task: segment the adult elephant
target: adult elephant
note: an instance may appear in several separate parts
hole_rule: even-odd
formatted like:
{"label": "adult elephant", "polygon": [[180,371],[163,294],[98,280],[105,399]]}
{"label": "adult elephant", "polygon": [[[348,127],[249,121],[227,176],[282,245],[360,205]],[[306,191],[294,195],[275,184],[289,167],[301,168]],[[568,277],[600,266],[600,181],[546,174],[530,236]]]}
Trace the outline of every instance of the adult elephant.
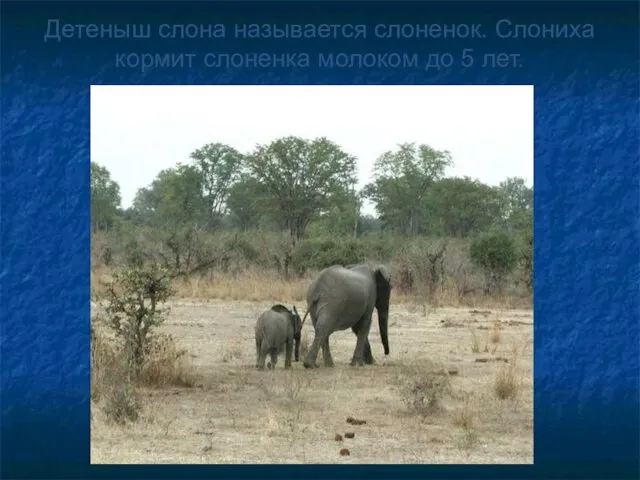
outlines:
{"label": "adult elephant", "polygon": [[392,286],[388,270],[382,265],[358,264],[345,266],[333,265],[321,271],[310,286],[307,295],[307,314],[310,314],[315,333],[313,342],[303,363],[305,368],[317,368],[316,360],[320,348],[322,348],[325,367],[334,367],[329,345],[329,336],[336,331],[351,328],[358,338],[351,363],[352,367],[375,363],[368,339],[374,309],[377,310],[380,333],[385,355],[389,355],[388,332],[388,317],[389,303]]}

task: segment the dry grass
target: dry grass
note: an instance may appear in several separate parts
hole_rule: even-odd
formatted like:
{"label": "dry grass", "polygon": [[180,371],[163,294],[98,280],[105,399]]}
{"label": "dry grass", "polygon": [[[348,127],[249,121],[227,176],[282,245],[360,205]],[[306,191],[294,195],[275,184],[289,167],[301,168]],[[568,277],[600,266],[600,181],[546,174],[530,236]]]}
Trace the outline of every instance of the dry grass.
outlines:
{"label": "dry grass", "polygon": [[111,386],[107,392],[103,409],[104,412],[110,420],[119,425],[123,425],[129,422],[135,422],[138,420],[140,411],[142,408],[141,399],[132,384],[128,383],[118,383]]}
{"label": "dry grass", "polygon": [[476,331],[472,327],[471,332],[471,338],[472,336],[471,343],[471,352],[474,353],[479,353],[480,351],[480,346]]}
{"label": "dry grass", "polygon": [[221,359],[223,363],[228,363],[238,359],[241,359],[243,355],[242,349],[237,345],[227,345],[223,347]]}
{"label": "dry grass", "polygon": [[[176,298],[195,300],[208,300],[213,299],[229,301],[244,301],[263,302],[274,300],[281,302],[303,304],[306,300],[306,292],[315,272],[311,272],[302,279],[290,282],[285,280],[277,272],[252,268],[246,268],[241,275],[217,273],[210,277],[202,277],[194,276],[187,279],[176,280],[173,286]],[[489,297],[482,294],[461,293],[462,289],[450,280],[427,299],[423,292],[428,292],[426,287],[417,281],[411,291],[404,291],[399,287],[393,289],[393,301],[397,303],[406,303],[421,306],[425,310],[434,306],[506,309],[531,308],[531,296],[508,295]],[[103,267],[92,269],[92,288],[95,294],[101,289],[100,282],[110,278],[110,270]]]}
{"label": "dry grass", "polygon": [[495,317],[490,327],[482,326],[480,327],[487,331],[483,342],[482,342],[476,326],[470,328],[471,337],[470,350],[473,353],[488,353],[495,354],[499,346],[501,339],[501,329],[499,320]]}
{"label": "dry grass", "polygon": [[494,387],[494,391],[497,398],[501,400],[516,399],[521,389],[523,380],[518,367],[519,355],[518,349],[514,347],[511,359],[499,370],[495,378]]}
{"label": "dry grass", "polygon": [[452,416],[453,424],[464,429],[471,429],[474,425],[474,417],[475,413],[471,406],[469,397],[465,398],[463,406],[454,411]]}
{"label": "dry grass", "polygon": [[150,387],[165,387],[170,386],[193,387],[197,381],[197,376],[194,371],[187,358],[187,350],[178,348],[177,342],[171,334],[160,334],[150,345],[139,375],[138,380],[142,385]]}
{"label": "dry grass", "polygon": [[136,422],[143,407],[143,400],[139,392],[139,387],[162,388],[175,386],[182,387],[194,387],[197,382],[197,377],[192,367],[185,357],[187,353],[185,349],[179,349],[172,335],[164,333],[156,336],[148,346],[144,361],[135,377],[125,363],[122,347],[99,328],[92,327],[92,340],[91,357],[92,365],[91,396],[93,404],[101,409],[109,421],[122,425],[128,422]]}
{"label": "dry grass", "polygon": [[[480,311],[455,308],[423,309],[417,304],[392,303],[389,328],[391,355],[384,357],[375,323],[370,338],[377,365],[356,368],[348,366],[356,340],[350,331],[335,333],[331,338],[335,369],[305,370],[299,361],[286,371],[280,361],[275,371],[256,371],[253,327],[258,314],[273,302],[287,299],[274,296],[257,303],[246,301],[173,301],[171,315],[160,331],[173,335],[188,352],[177,357],[181,360],[163,365],[182,365],[183,372],[199,374],[195,389],[169,382],[160,387],[139,386],[128,392],[126,382],[120,381],[122,405],[135,404],[137,419],[117,424],[105,406],[109,395],[104,383],[117,369],[104,370],[110,364],[109,353],[95,355],[92,390],[103,393],[92,397],[92,463],[533,463],[532,317],[530,311]],[[517,384],[516,395],[498,396],[497,384]],[[301,354],[314,336],[310,325],[304,326]],[[469,330],[488,334],[477,333],[478,353],[470,352]],[[110,343],[93,343],[93,350],[110,351]],[[367,421],[359,426],[345,422],[348,416]],[[526,346],[515,351],[508,350],[513,345]],[[342,457],[340,450],[346,448],[351,453]]]}
{"label": "dry grass", "polygon": [[92,327],[91,334],[91,397],[96,400],[100,400],[110,384],[116,379],[124,377],[124,370],[118,359],[118,353],[111,342],[101,332],[97,331]]}
{"label": "dry grass", "polygon": [[420,416],[423,419],[429,416],[437,414],[442,411],[442,402],[444,397],[451,394],[451,384],[448,376],[443,368],[421,365],[417,366],[406,367],[401,374],[400,387],[402,398],[409,414]]}
{"label": "dry grass", "polygon": [[496,317],[492,323],[489,339],[490,343],[496,346],[500,343],[501,338],[500,325],[498,318]]}

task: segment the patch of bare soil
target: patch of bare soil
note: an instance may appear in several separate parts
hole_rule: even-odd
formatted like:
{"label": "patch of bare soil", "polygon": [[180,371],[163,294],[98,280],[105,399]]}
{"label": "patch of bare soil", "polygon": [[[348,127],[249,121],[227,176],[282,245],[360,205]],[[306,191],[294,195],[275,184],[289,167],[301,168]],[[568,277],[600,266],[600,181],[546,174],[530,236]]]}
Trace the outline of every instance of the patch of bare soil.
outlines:
{"label": "patch of bare soil", "polygon": [[[260,312],[271,305],[259,302],[210,302],[175,302],[163,331],[170,333],[187,349],[201,379],[197,387],[141,391],[143,408],[138,422],[122,426],[110,423],[99,405],[92,405],[91,463],[512,463],[531,464],[533,460],[533,321],[531,311],[477,311],[447,308],[429,310],[409,305],[391,305],[389,334],[391,354],[385,357],[380,343],[376,315],[370,338],[377,365],[361,367],[349,366],[356,338],[349,330],[335,333],[330,337],[335,368],[324,368],[320,352],[317,370],[305,370],[300,361],[285,371],[283,356],[273,371],[256,371],[253,326]],[[303,337],[313,338],[312,326],[305,325]]]}

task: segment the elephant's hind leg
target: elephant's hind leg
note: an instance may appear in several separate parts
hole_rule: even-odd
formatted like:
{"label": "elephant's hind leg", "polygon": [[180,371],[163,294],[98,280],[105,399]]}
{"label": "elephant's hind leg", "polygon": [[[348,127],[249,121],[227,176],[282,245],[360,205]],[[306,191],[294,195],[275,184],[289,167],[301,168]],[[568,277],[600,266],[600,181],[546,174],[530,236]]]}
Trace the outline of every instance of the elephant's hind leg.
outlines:
{"label": "elephant's hind leg", "polygon": [[258,368],[260,369],[264,369],[265,367],[265,363],[267,363],[266,368],[271,368],[271,364],[267,362],[266,361],[268,355],[269,355],[270,351],[269,344],[263,340],[261,343],[260,350],[259,349]]}
{"label": "elephant's hind leg", "polygon": [[317,368],[317,356],[321,347],[324,347],[324,343],[327,341],[331,330],[325,326],[325,322],[318,320],[315,325],[315,331],[314,338],[303,364],[305,368]]}
{"label": "elephant's hind leg", "polygon": [[371,346],[369,341],[367,337],[365,342],[364,355],[364,360],[365,364],[369,365],[373,365],[377,363],[376,362],[372,354]]}
{"label": "elephant's hind leg", "polygon": [[285,345],[285,361],[284,368],[291,368],[292,364],[293,345],[293,341],[287,341]]}
{"label": "elephant's hind leg", "polygon": [[277,361],[278,353],[276,349],[272,349],[270,352],[270,361],[267,368],[274,369],[277,363]]}
{"label": "elephant's hind leg", "polygon": [[266,354],[266,352],[263,352],[261,347],[257,342],[257,353],[256,368],[261,370],[265,368]]}
{"label": "elephant's hind leg", "polygon": [[334,367],[334,363],[331,355],[329,342],[329,338],[328,336],[324,342],[323,341],[322,348],[324,365],[330,368]]}
{"label": "elephant's hind leg", "polygon": [[318,368],[316,363],[318,352],[323,341],[320,337],[317,329],[313,341],[309,349],[307,355],[302,365],[306,368]]}

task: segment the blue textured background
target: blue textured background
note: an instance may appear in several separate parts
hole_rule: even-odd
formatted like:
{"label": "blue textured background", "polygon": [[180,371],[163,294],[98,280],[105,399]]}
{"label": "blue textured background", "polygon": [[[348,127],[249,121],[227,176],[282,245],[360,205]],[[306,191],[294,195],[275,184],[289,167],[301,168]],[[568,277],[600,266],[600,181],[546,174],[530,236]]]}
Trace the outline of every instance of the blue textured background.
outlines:
{"label": "blue textured background", "polygon": [[[1,311],[2,373],[1,466],[3,477],[196,477],[271,476],[279,478],[303,475],[316,478],[356,476],[420,478],[429,477],[518,477],[631,478],[638,477],[640,265],[638,2],[506,3],[346,3],[214,3],[4,2],[2,7],[2,151],[0,200],[2,229]],[[89,84],[253,84],[535,84],[535,467],[475,467],[471,466],[329,467],[89,467],[89,252]],[[486,40],[233,40],[68,40],[43,42],[48,18],[60,18],[61,23],[173,23],[225,23],[232,38],[232,23],[484,23]],[[477,53],[521,53],[522,68],[486,69],[453,67],[447,71],[346,69],[206,69],[198,61],[193,69],[159,69],[145,72],[115,67],[115,52],[311,52],[417,52],[424,61],[430,52],[453,52],[458,58],[462,48],[475,48]],[[594,23],[595,39],[544,39],[506,40],[495,37],[494,25],[501,17],[524,23]]]}

